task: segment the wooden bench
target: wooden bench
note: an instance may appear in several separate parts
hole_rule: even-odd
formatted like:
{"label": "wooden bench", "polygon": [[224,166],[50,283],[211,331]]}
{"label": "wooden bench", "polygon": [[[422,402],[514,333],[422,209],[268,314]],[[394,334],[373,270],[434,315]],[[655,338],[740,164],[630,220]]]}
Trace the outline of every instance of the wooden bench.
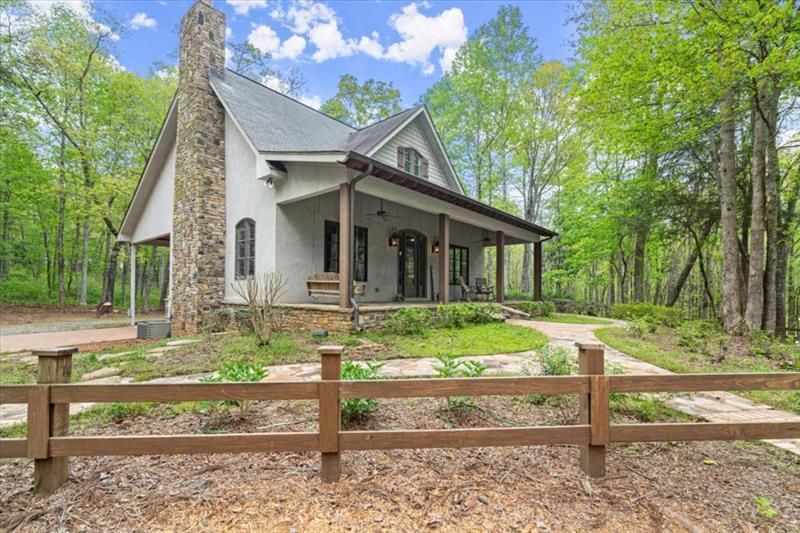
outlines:
{"label": "wooden bench", "polygon": [[307,278],[307,287],[309,296],[338,296],[340,287],[339,274],[334,272],[322,272],[320,273],[315,273]]}

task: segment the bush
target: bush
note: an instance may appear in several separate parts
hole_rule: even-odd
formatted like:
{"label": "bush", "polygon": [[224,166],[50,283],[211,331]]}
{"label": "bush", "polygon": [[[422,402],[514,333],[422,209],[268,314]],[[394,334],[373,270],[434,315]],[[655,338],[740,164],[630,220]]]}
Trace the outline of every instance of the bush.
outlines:
{"label": "bush", "polygon": [[[235,382],[258,382],[265,378],[268,374],[268,370],[260,364],[242,359],[233,361],[229,361],[223,364],[219,371],[215,375],[200,379],[201,382],[206,383]],[[225,408],[234,407],[239,408],[240,416],[245,414],[249,406],[250,401],[238,400],[226,400],[219,402],[203,402],[205,405],[212,406],[220,405]]]}
{"label": "bush", "polygon": [[[350,361],[346,361],[342,363],[341,375],[341,379],[345,381],[366,380],[371,380],[378,379],[380,371],[385,364],[381,362],[368,362],[364,365]],[[373,399],[367,399],[355,398],[342,400],[342,412],[344,416],[353,419],[363,417],[377,406],[377,402]]]}
{"label": "bush", "polygon": [[433,323],[434,327],[452,328],[462,328],[469,324],[480,324],[489,323],[495,320],[495,316],[500,312],[498,308],[495,304],[465,303],[464,304],[442,305],[437,306],[433,319]]}
{"label": "bush", "polygon": [[417,335],[422,333],[433,325],[433,316],[430,310],[426,308],[405,307],[391,314],[384,323],[384,327],[394,333],[406,335]]}
{"label": "bush", "polygon": [[[564,347],[547,345],[536,352],[536,360],[539,366],[539,374],[545,376],[562,376],[571,375],[576,368],[576,366],[570,355],[570,351]],[[529,398],[535,404],[541,404],[545,402],[548,397],[535,394]],[[560,397],[556,396],[554,399],[556,403],[560,402]]]}
{"label": "bush", "polygon": [[658,321],[649,315],[648,315],[630,320],[627,327],[628,331],[635,336],[641,338],[647,333],[652,334],[656,332],[658,325]]}
{"label": "bush", "polygon": [[203,315],[200,322],[200,330],[204,333],[219,333],[229,329],[231,320],[231,312],[227,309],[216,309]]}
{"label": "bush", "polygon": [[253,334],[253,329],[250,312],[247,308],[238,308],[233,311],[233,322],[236,329],[244,333]]}
{"label": "bush", "polygon": [[716,322],[697,320],[689,320],[681,322],[677,327],[676,330],[678,337],[678,345],[684,347],[700,351],[704,351],[708,340],[714,340],[722,333],[722,329]]}
{"label": "bush", "polygon": [[680,309],[669,307],[643,303],[631,303],[627,304],[616,304],[611,307],[610,316],[612,318],[624,320],[633,320],[649,316],[660,324],[671,327],[677,326],[684,318],[683,313]]}
{"label": "bush", "polygon": [[555,311],[555,306],[552,302],[546,301],[537,301],[533,302],[524,302],[514,305],[520,310],[529,314],[532,318],[539,317],[550,317]]}
{"label": "bush", "polygon": [[606,304],[598,302],[590,302],[560,298],[548,300],[554,304],[556,312],[560,313],[575,314],[604,317],[609,316],[609,308]]}
{"label": "bush", "polygon": [[[485,365],[479,361],[473,360],[462,360],[452,355],[446,354],[442,354],[435,356],[440,364],[432,366],[438,378],[465,378],[480,377],[485,373],[486,369]],[[457,396],[459,397],[447,397],[446,400],[448,410],[458,409],[469,405],[469,397]]]}

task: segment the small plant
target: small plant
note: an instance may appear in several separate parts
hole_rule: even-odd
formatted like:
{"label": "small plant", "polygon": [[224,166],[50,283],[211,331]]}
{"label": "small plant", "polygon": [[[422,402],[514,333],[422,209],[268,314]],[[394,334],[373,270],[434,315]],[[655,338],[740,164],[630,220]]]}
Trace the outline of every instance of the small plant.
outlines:
{"label": "small plant", "polygon": [[203,315],[200,324],[200,330],[205,333],[219,333],[225,331],[229,328],[231,320],[231,312],[227,309],[216,309]]}
{"label": "small plant", "polygon": [[441,305],[437,306],[436,311],[433,318],[435,327],[452,328],[462,328],[469,324],[480,324],[492,322],[498,313],[498,309],[496,305],[490,304],[468,303],[461,304]]}
{"label": "small plant", "polygon": [[[268,375],[268,371],[262,365],[242,359],[233,361],[229,361],[223,364],[221,368],[215,375],[200,379],[201,382],[206,383],[237,382],[259,382]],[[226,400],[219,402],[203,402],[204,405],[212,408],[220,405],[224,408],[238,407],[240,416],[244,416],[249,408],[250,402],[245,400]]]}
{"label": "small plant", "polygon": [[249,334],[253,334],[253,327],[250,312],[248,309],[238,308],[233,311],[233,322],[236,329],[243,333]]}
{"label": "small plant", "polygon": [[756,496],[755,501],[757,508],[757,514],[764,517],[768,518],[772,518],[776,517],[780,513],[772,507],[772,502],[768,498],[761,496]]}
{"label": "small plant", "polygon": [[[380,371],[386,363],[380,362],[369,362],[362,364],[351,361],[346,361],[342,363],[341,375],[341,379],[345,381],[350,381],[373,380],[379,378]],[[377,406],[377,402],[373,399],[367,399],[355,398],[342,400],[342,411],[345,417],[355,419],[363,417]]]}
{"label": "small plant", "polygon": [[684,318],[684,314],[680,309],[669,307],[643,303],[629,303],[627,304],[616,304],[611,307],[610,313],[610,317],[618,319],[631,321],[646,316],[652,317],[658,324],[673,327],[677,326]]}
{"label": "small plant", "polygon": [[[446,354],[442,354],[435,356],[440,364],[432,366],[438,378],[469,378],[480,377],[485,373],[486,369],[485,365],[479,361],[473,360],[462,360],[452,355]],[[458,396],[456,397],[446,397],[447,409],[451,411],[455,409],[459,409],[470,405],[470,397]]]}
{"label": "small plant", "polygon": [[407,307],[399,310],[390,315],[386,321],[384,327],[393,333],[405,335],[418,335],[423,334],[426,330],[432,326],[433,318],[431,311],[426,308],[421,308]]}
{"label": "small plant", "polygon": [[773,340],[767,333],[761,330],[755,330],[749,335],[750,345],[750,353],[755,356],[760,357],[771,358],[772,354],[772,346]]}
{"label": "small plant", "polygon": [[646,315],[639,318],[631,319],[628,323],[627,330],[636,337],[641,338],[646,334],[652,334],[656,332],[658,326],[658,322],[650,316]]}
{"label": "small plant", "polygon": [[[538,364],[539,370],[538,374],[545,376],[562,376],[571,375],[575,369],[575,365],[567,348],[558,346],[547,345],[537,351],[536,360]],[[548,397],[541,395],[535,394],[530,397],[531,402],[538,405],[545,403]],[[560,396],[554,397],[556,402],[560,402]]]}

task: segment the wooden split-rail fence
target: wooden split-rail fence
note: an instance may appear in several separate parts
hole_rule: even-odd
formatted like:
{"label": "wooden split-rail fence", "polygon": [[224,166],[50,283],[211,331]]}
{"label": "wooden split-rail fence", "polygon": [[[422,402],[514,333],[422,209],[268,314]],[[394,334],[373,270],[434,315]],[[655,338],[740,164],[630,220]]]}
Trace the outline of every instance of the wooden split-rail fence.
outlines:
{"label": "wooden split-rail fence", "polygon": [[[609,420],[609,394],[618,393],[692,392],[730,390],[800,390],[800,373],[641,375],[604,375],[604,354],[602,344],[578,344],[580,375],[557,377],[494,377],[455,379],[402,379],[363,381],[340,381],[342,346],[320,346],[321,381],[307,382],[222,383],[204,384],[70,384],[71,358],[75,348],[40,351],[38,385],[0,385],[0,404],[27,403],[27,435],[25,439],[0,439],[0,457],[34,459],[34,488],[39,493],[52,493],[69,478],[68,457],[82,456],[289,452],[320,451],[321,457],[320,479],[329,483],[340,478],[340,455],[342,451],[423,448],[449,448],[546,445],[579,445],[581,469],[592,478],[605,476],[607,446],[612,443],[655,441],[733,440],[800,438],[800,422],[677,423],[615,424]],[[69,436],[69,404],[88,402],[168,402],[214,400],[318,400],[319,404],[319,431],[301,432],[188,435]],[[517,395],[533,395],[579,394],[580,398],[580,417],[578,425],[430,430],[341,431],[341,399]]]}

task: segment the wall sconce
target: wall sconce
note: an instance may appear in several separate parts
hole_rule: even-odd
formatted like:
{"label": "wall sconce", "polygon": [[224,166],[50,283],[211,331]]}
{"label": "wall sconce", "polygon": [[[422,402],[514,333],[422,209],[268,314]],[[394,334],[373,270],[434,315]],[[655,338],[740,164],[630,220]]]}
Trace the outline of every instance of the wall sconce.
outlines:
{"label": "wall sconce", "polygon": [[438,254],[440,251],[440,244],[439,240],[435,240],[431,248],[432,255],[433,254]]}
{"label": "wall sconce", "polygon": [[399,244],[399,236],[395,231],[389,238],[389,247],[397,247]]}

